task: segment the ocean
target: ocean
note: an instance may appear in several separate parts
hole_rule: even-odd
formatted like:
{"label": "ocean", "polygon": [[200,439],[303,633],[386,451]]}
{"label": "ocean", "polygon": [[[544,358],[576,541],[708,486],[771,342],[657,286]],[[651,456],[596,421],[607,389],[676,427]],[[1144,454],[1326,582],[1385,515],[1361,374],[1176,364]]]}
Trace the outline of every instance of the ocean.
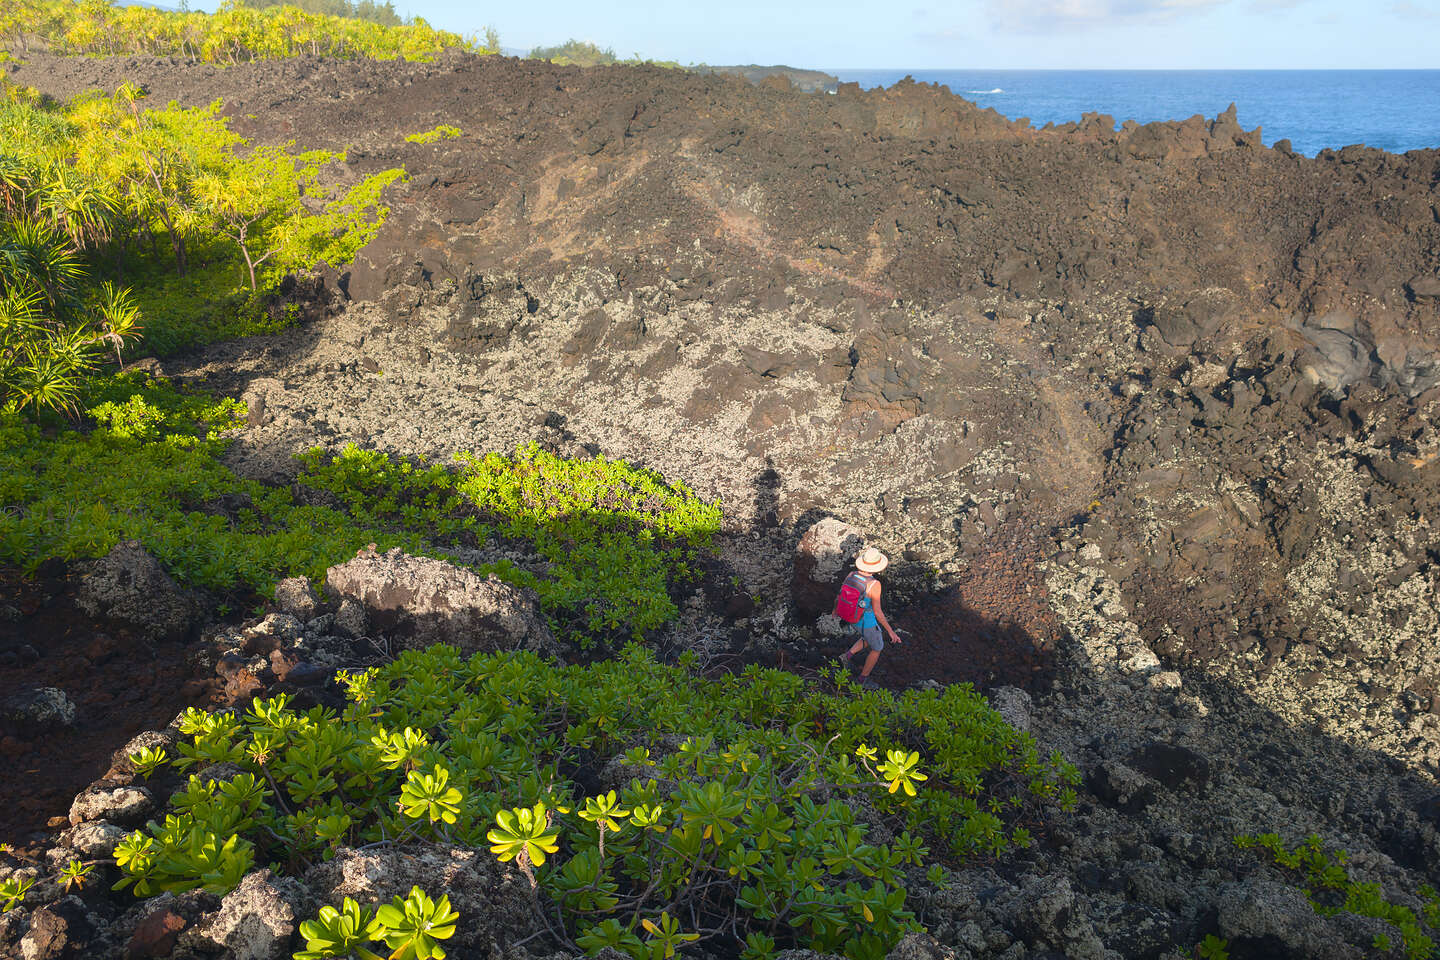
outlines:
{"label": "ocean", "polygon": [[1260,125],[1265,145],[1288,138],[1296,151],[1312,156],[1321,150],[1360,143],[1394,152],[1440,147],[1440,70],[1077,71],[1013,70],[863,70],[829,70],[843,82],[858,82],[865,88],[890,85],[909,74],[917,81],[945,84],[954,93],[1013,119],[1028,117],[1035,126],[1079,120],[1084,112],[1111,114],[1118,124],[1129,118],[1138,121],[1181,120],[1198,113],[1212,118],[1234,101],[1239,123],[1247,130]]}

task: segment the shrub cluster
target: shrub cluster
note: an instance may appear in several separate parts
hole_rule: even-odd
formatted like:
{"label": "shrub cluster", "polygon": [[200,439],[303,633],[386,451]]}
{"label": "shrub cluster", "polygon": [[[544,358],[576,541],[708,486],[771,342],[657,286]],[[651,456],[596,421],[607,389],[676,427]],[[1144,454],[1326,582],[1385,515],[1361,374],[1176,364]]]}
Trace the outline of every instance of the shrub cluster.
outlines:
{"label": "shrub cluster", "polygon": [[535,590],[557,626],[570,633],[628,630],[637,635],[671,620],[677,611],[669,595],[671,585],[694,580],[699,553],[709,550],[721,519],[720,505],[702,502],[684,484],[667,484],[656,472],[599,457],[588,460],[565,460],[530,444],[514,455],[457,453],[457,468],[347,447],[331,460],[318,450],[302,455],[301,483],[331,492],[358,522],[369,528],[427,531],[436,544],[482,542],[491,536],[531,545],[553,565],[545,578],[503,563],[489,569],[506,579]]}
{"label": "shrub cluster", "polygon": [[[307,55],[346,59],[404,59],[430,61],[449,48],[474,53],[495,53],[480,41],[434,28],[420,17],[398,25],[311,12],[292,5],[258,7],[224,1],[216,13],[165,10],[149,6],[115,4],[114,0],[8,0],[0,19],[0,43],[13,54],[26,55],[31,38],[40,37],[52,52],[76,55],[141,55],[182,57],[194,62],[230,64]],[[369,11],[383,19],[383,8],[372,4]]]}
{"label": "shrub cluster", "polygon": [[463,132],[458,128],[452,125],[440,124],[428,131],[407,135],[405,141],[424,145],[461,137]]}
{"label": "shrub cluster", "polygon": [[0,560],[33,568],[48,557],[75,559],[101,556],[123,539],[138,539],[182,583],[223,591],[242,585],[263,592],[281,577],[304,574],[320,582],[327,567],[348,558],[363,543],[443,556],[446,547],[474,546],[493,538],[528,546],[549,560],[549,570],[538,574],[503,562],[481,570],[538,591],[543,607],[558,630],[570,635],[611,633],[637,636],[674,618],[673,589],[692,578],[720,523],[720,508],[651,471],[602,458],[570,462],[529,446],[513,456],[461,454],[450,467],[348,447],[333,458],[316,449],[302,456],[298,485],[331,494],[333,506],[297,502],[291,487],[277,488],[238,477],[217,459],[228,443],[225,431],[240,424],[244,408],[236,401],[188,395],[140,375],[126,374],[98,381],[89,392],[94,430],[47,432],[32,421],[0,413]]}
{"label": "shrub cluster", "polygon": [[[1354,881],[1346,867],[1347,855],[1343,850],[1327,851],[1321,837],[1312,834],[1291,849],[1276,832],[1257,835],[1241,835],[1235,839],[1239,849],[1267,853],[1271,861],[1291,874],[1302,886],[1311,905],[1321,915],[1334,915],[1342,912],[1383,920],[1397,929],[1407,960],[1424,960],[1438,955],[1432,934],[1440,929],[1440,892],[1427,884],[1418,890],[1422,910],[1419,916],[1410,907],[1388,901],[1378,883]],[[1370,947],[1388,953],[1391,947],[1388,936],[1380,933]]]}
{"label": "shrub cluster", "polygon": [[[667,667],[633,644],[617,660],[560,668],[527,653],[461,656],[450,646],[407,652],[389,666],[343,675],[349,705],[340,714],[321,708],[297,714],[282,697],[254,701],[245,714],[188,712],[181,726],[188,739],[172,759],[154,751],[132,759],[148,775],[168,763],[191,776],[163,820],[128,836],[115,851],[124,885],[142,895],[200,887],[224,893],[258,860],[294,872],[352,845],[427,839],[488,848],[502,860],[514,860],[564,920],[560,937],[593,954],[607,945],[644,960],[697,940],[717,940],[758,958],[788,944],[878,959],[916,922],[905,906],[907,877],[929,864],[932,882],[944,882],[931,845],[948,857],[993,857],[1027,843],[1049,804],[1072,805],[1076,770],[1056,757],[1041,759],[1031,736],[1011,729],[968,686],[902,694],[861,691],[837,673],[838,690],[823,692],[791,674],[754,668],[715,681],[698,677],[687,662]],[[213,763],[236,764],[243,772],[219,783],[203,775]],[[598,789],[586,786],[602,766],[607,770]],[[881,843],[869,835],[878,826],[892,839]]]}

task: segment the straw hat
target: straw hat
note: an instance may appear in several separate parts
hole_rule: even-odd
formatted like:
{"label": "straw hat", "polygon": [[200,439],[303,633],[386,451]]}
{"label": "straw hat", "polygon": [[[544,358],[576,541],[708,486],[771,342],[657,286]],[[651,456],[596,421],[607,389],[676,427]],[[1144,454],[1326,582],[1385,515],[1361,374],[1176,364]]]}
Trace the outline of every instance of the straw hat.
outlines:
{"label": "straw hat", "polygon": [[883,570],[888,566],[889,560],[882,552],[871,546],[860,553],[855,562],[857,569],[867,573],[877,573]]}

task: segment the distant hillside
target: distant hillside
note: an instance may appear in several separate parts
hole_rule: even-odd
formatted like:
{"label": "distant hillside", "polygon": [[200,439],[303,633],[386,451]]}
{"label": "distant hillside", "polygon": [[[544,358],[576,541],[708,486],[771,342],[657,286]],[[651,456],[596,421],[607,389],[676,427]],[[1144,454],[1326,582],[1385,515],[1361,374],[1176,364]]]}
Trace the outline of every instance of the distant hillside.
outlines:
{"label": "distant hillside", "polygon": [[596,44],[586,41],[580,41],[573,38],[562,44],[546,47],[535,47],[528,54],[528,58],[548,61],[559,65],[584,67],[605,66],[619,63],[638,64],[643,62],[665,67],[678,68],[679,64],[673,61],[656,61],[644,60],[637,55],[629,59],[618,58],[612,47],[600,48]]}
{"label": "distant hillside", "polygon": [[757,84],[768,77],[779,76],[789,79],[796,88],[806,92],[835,92],[839,82],[838,78],[821,71],[797,68],[781,65],[764,66],[756,65],[742,65],[714,66],[700,64],[690,68],[703,73],[721,73],[740,76]]}

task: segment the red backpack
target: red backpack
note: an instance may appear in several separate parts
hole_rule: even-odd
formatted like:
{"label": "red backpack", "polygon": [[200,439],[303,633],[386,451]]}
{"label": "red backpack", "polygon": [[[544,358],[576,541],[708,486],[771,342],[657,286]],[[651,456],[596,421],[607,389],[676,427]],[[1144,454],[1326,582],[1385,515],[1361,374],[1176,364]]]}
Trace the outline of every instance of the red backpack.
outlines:
{"label": "red backpack", "polygon": [[874,578],[858,571],[852,571],[843,582],[835,606],[835,615],[846,623],[858,623],[862,618],[864,611],[861,604],[869,585]]}

